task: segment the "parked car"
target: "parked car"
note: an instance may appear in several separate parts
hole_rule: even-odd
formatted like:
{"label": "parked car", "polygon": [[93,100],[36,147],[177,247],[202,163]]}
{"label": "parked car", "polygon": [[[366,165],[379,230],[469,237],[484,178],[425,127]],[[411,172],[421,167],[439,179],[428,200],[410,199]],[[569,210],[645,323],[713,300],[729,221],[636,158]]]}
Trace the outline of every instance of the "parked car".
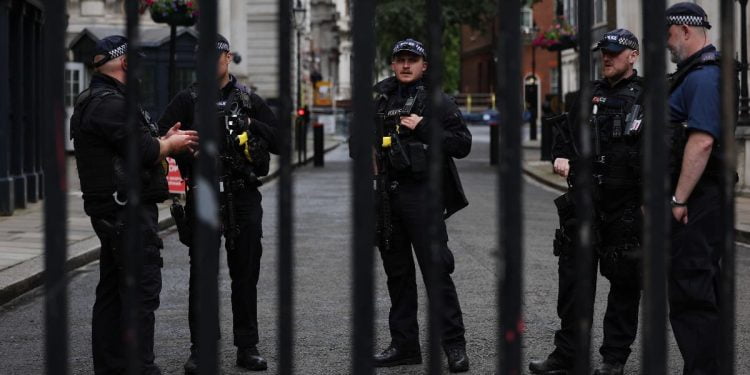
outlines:
{"label": "parked car", "polygon": [[491,123],[497,123],[499,120],[499,112],[493,109],[490,109],[479,112],[468,112],[462,113],[464,119],[467,124],[474,125],[488,125]]}

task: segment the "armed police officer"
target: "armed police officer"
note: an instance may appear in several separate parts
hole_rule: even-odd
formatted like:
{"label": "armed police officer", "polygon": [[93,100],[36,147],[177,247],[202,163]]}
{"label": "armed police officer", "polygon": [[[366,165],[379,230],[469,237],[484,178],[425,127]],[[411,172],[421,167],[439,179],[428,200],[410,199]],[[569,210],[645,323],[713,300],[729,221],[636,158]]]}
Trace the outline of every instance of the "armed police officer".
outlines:
{"label": "armed police officer", "polygon": [[672,228],[671,265],[669,279],[670,320],[677,343],[684,360],[684,374],[715,374],[719,372],[718,351],[720,347],[719,327],[720,317],[719,291],[720,279],[720,263],[723,255],[722,240],[722,229],[725,223],[720,211],[722,166],[719,53],[709,40],[707,32],[711,27],[705,11],[694,3],[677,3],[667,9],[668,45],[672,61],[677,64],[677,71],[670,76],[670,88],[669,107],[672,141],[671,175],[672,179]]}
{"label": "armed police officer", "polygon": [[[77,166],[86,214],[90,216],[93,228],[101,242],[100,263],[100,279],[96,289],[92,323],[92,341],[94,370],[96,374],[120,374],[125,372],[127,364],[123,346],[125,329],[123,325],[125,312],[122,296],[126,294],[124,258],[136,256],[128,253],[125,247],[124,231],[127,224],[138,226],[143,248],[143,256],[135,258],[136,268],[139,273],[137,322],[140,336],[137,370],[143,374],[161,374],[154,360],[154,313],[159,305],[162,259],[159,252],[163,245],[157,234],[158,211],[156,204],[168,198],[165,169],[162,164],[165,156],[196,147],[197,137],[196,132],[180,130],[180,124],[169,125],[163,138],[159,139],[156,126],[142,108],[138,132],[127,125],[126,93],[128,40],[121,36],[107,36],[96,43],[92,63],[95,69],[90,86],[77,97],[71,123]],[[126,170],[128,136],[136,137],[141,163],[136,182],[141,184],[141,202],[136,223],[126,223],[127,192],[129,180]]]}
{"label": "armed police officer", "polygon": [[[630,347],[636,336],[640,295],[640,266],[638,260],[640,250],[642,214],[640,208],[641,204],[640,169],[642,80],[633,67],[639,55],[638,39],[628,30],[616,29],[605,34],[593,50],[601,50],[603,79],[593,82],[592,105],[591,129],[594,154],[595,208],[595,225],[594,247],[602,275],[609,279],[611,285],[604,320],[604,338],[600,352],[604,362],[596,371],[597,375],[622,374],[624,365],[631,351]],[[576,313],[576,293],[581,279],[577,273],[578,255],[574,246],[577,231],[575,209],[572,200],[578,155],[575,129],[578,124],[574,117],[563,122],[553,150],[554,172],[568,179],[569,191],[555,200],[560,216],[560,227],[556,232],[553,253],[559,257],[559,284],[557,308],[562,327],[555,333],[554,341],[556,348],[545,361],[531,361],[529,368],[533,374],[561,374],[573,370],[579,317]],[[591,280],[596,280],[596,260],[591,271]],[[589,286],[592,293],[586,298],[594,299],[595,283]],[[587,312],[589,320],[593,317],[593,310]]]}
{"label": "armed police officer", "polygon": [[[277,153],[276,117],[263,99],[238,82],[229,72],[229,65],[233,57],[228,40],[219,34],[216,49],[219,51],[217,80],[220,87],[216,126],[220,127],[220,167],[221,213],[231,284],[234,344],[237,348],[236,364],[246,369],[258,371],[267,369],[267,363],[256,348],[259,342],[257,316],[257,289],[262,251],[262,209],[259,177],[267,175],[269,167],[269,152]],[[190,262],[189,305],[188,318],[192,344],[189,357],[184,367],[186,373],[195,373],[198,367],[197,326],[197,299],[196,252],[205,250],[196,248],[192,243],[195,221],[195,203],[194,154],[187,153],[175,157],[182,176],[187,181],[187,200],[183,218],[177,215],[181,241],[189,247]],[[196,129],[197,82],[179,92],[167,107],[159,122],[160,131],[164,133],[172,122],[179,121],[185,129]]]}
{"label": "armed police officer", "polygon": [[[426,91],[423,77],[427,69],[425,49],[421,43],[411,38],[397,43],[393,49],[391,67],[395,75],[380,82],[374,88],[379,121],[376,142],[379,216],[378,234],[380,252],[387,277],[387,284],[392,306],[389,315],[389,324],[392,341],[389,347],[374,357],[375,365],[381,367],[421,363],[421,355],[417,314],[417,291],[415,267],[412,254],[412,246],[423,275],[428,275],[427,266],[430,262],[430,238],[428,232],[426,215],[428,182],[427,168],[430,133],[428,117],[433,114],[440,117],[443,137],[444,161],[444,210],[446,218],[467,205],[453,158],[464,158],[471,150],[471,136],[456,105],[447,95],[442,94],[442,106],[429,113],[425,113]],[[424,279],[427,289],[436,288],[443,302],[441,325],[443,329],[442,342],[451,372],[469,371],[469,362],[465,349],[464,327],[460,305],[451,275],[454,269],[454,257],[447,245],[448,238],[444,222],[439,230],[442,244],[439,248],[438,262],[434,264],[439,274],[435,285]]]}

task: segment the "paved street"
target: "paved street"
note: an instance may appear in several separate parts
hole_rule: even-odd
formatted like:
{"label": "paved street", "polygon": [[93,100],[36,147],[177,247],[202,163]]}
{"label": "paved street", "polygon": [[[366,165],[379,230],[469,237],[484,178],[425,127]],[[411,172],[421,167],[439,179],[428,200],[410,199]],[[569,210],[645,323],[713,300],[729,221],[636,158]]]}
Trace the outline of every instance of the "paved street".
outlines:
{"label": "paved street", "polygon": [[[350,259],[351,205],[348,150],[343,146],[326,155],[326,167],[318,170],[308,166],[295,170],[295,326],[296,374],[347,374],[349,366],[351,315],[351,264]],[[448,220],[449,244],[456,258],[454,278],[463,310],[473,374],[494,374],[496,347],[496,245],[497,241],[496,172],[488,163],[488,127],[472,127],[475,139],[472,155],[457,164],[471,205]],[[552,236],[557,222],[552,199],[558,194],[535,183],[527,182],[524,186],[524,263],[525,303],[523,307],[527,329],[524,343],[526,360],[546,356],[552,349],[552,333],[559,325],[555,311],[557,277],[556,260],[551,251]],[[180,374],[188,353],[189,337],[187,326],[187,249],[177,242],[176,232],[166,231],[165,237],[162,302],[157,314],[157,361],[166,374]],[[0,331],[3,335],[0,351],[0,374],[37,374],[43,372],[43,294],[38,288],[0,308]],[[277,182],[271,182],[262,188],[264,196],[264,251],[259,291],[260,350],[269,360],[269,373],[276,373],[277,301]],[[70,355],[73,374],[92,374],[90,332],[91,309],[99,264],[93,263],[71,273],[69,288]],[[750,358],[741,355],[750,349],[750,288],[737,288],[737,374],[750,374]],[[234,364],[235,349],[231,346],[231,315],[228,272],[223,265],[221,277],[222,368],[225,375],[242,373]],[[375,325],[378,351],[388,344],[387,315],[389,304],[382,267],[376,254],[377,311]],[[601,343],[601,321],[608,284],[600,277],[597,293],[597,311],[594,323],[594,349]],[[744,270],[750,269],[750,248],[738,247],[737,285],[748,285],[750,277]],[[420,365],[379,370],[377,374],[423,374],[426,368]],[[670,334],[670,374],[680,374],[681,359]],[[639,374],[640,352],[637,344],[626,368],[626,374]],[[426,316],[421,316],[423,349],[427,347]],[[420,287],[421,311],[426,312],[424,289]],[[593,356],[595,363],[599,361],[598,354]]]}

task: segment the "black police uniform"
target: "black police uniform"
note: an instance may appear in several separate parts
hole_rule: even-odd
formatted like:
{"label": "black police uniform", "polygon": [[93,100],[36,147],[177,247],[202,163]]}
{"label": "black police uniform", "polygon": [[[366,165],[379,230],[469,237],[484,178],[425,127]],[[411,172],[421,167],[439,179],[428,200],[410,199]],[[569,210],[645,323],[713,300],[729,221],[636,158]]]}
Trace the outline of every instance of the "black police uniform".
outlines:
{"label": "black police uniform", "polygon": [[[640,295],[640,265],[637,258],[640,251],[642,216],[641,209],[640,150],[641,146],[640,121],[635,113],[642,100],[642,80],[635,72],[631,77],[623,79],[611,87],[606,79],[595,81],[592,102],[596,107],[596,113],[592,117],[592,143],[599,143],[600,152],[594,156],[595,250],[591,279],[595,281],[597,262],[602,274],[610,280],[610,290],[603,324],[604,338],[600,352],[606,364],[624,364],[631,351],[630,347],[636,336]],[[581,278],[577,273],[575,239],[577,234],[575,208],[573,200],[577,152],[576,139],[577,133],[568,127],[558,134],[553,150],[553,158],[566,158],[571,160],[571,169],[568,179],[570,190],[555,201],[560,214],[560,228],[556,231],[554,252],[559,258],[559,287],[557,309],[562,328],[555,333],[555,350],[551,356],[572,367],[576,348],[578,324],[577,291]],[[593,307],[595,282],[590,287]],[[576,126],[574,115],[568,125]],[[594,316],[592,310],[587,312],[589,320]]]}
{"label": "black police uniform", "polygon": [[678,65],[678,71],[671,76],[670,97],[670,110],[672,137],[672,156],[671,160],[672,188],[674,192],[680,174],[686,139],[693,132],[709,133],[714,139],[713,148],[704,172],[687,200],[689,222],[685,224],[678,222],[672,216],[671,255],[671,265],[669,279],[670,319],[675,337],[685,362],[685,374],[713,374],[718,372],[720,307],[719,299],[720,263],[723,253],[722,238],[725,221],[721,214],[721,185],[722,167],[720,125],[720,72],[718,54],[714,46],[708,46]]}
{"label": "black police uniform", "polygon": [[[243,187],[233,189],[235,213],[238,229],[234,250],[227,248],[227,260],[231,279],[234,345],[241,349],[254,347],[258,344],[257,301],[257,289],[262,251],[262,215],[261,194],[258,189],[260,182],[248,176],[233,176],[245,181]],[[219,99],[222,106],[237,89],[249,95],[251,108],[250,113],[251,120],[250,129],[256,135],[261,137],[267,142],[270,152],[278,154],[276,129],[277,121],[275,116],[264,100],[239,83],[234,76],[230,76],[230,82],[220,90]],[[173,124],[180,121],[182,130],[197,130],[195,123],[197,96],[197,84],[180,91],[170,103],[158,123],[161,134],[166,133]],[[189,228],[194,226],[194,195],[195,182],[192,178],[194,159],[192,155],[177,155],[176,159],[182,176],[187,182],[188,189],[187,194],[186,214]],[[191,260],[190,265],[189,298],[189,325],[191,333],[191,342],[195,348],[197,341],[196,294],[197,290],[196,263],[193,256],[198,249],[188,243]],[[227,196],[222,193],[222,202]],[[229,184],[223,184],[229,189]]]}
{"label": "black police uniform", "polygon": [[[72,134],[85,211],[91,218],[92,225],[101,242],[100,265],[100,279],[96,289],[96,300],[93,308],[92,341],[94,368],[96,374],[122,373],[126,367],[126,359],[123,350],[123,296],[126,291],[123,257],[130,256],[124,246],[125,207],[128,177],[125,172],[126,152],[128,134],[125,86],[108,75],[95,74],[88,89],[78,96],[71,122]],[[158,235],[158,210],[156,204],[168,198],[165,167],[159,161],[159,147],[157,129],[144,110],[137,141],[142,160],[140,178],[142,194],[139,215],[139,229],[143,244],[143,262],[136,265],[140,273],[138,321],[141,336],[139,356],[142,374],[160,374],[159,368],[154,363],[154,313],[160,302],[162,258],[159,251],[163,247]]]}
{"label": "black police uniform", "polygon": [[[408,169],[397,170],[391,166],[390,185],[395,186],[390,195],[392,222],[391,248],[385,252],[381,246],[381,256],[387,277],[387,284],[392,306],[389,315],[389,324],[393,347],[406,351],[419,351],[419,332],[417,316],[417,291],[415,267],[411,251],[412,246],[423,275],[427,275],[426,265],[429,260],[431,238],[429,237],[425,209],[428,205],[427,151],[425,146],[430,142],[429,114],[418,114],[426,117],[412,132],[402,125],[400,129],[401,142],[410,154],[412,165]],[[471,134],[465,124],[457,106],[447,95],[443,94],[441,107],[443,132],[444,167],[444,209],[446,218],[469,204],[464,194],[453,158],[463,158],[469,154],[471,147]],[[451,275],[454,269],[454,257],[447,245],[448,237],[444,222],[438,230],[443,242],[440,247],[439,276],[436,285],[430,284],[429,280],[424,279],[427,289],[436,288],[443,301],[441,324],[443,329],[443,345],[446,349],[457,346],[465,347],[464,327],[460,305]],[[415,97],[417,102],[424,103],[424,83],[420,80],[409,85],[399,83],[395,77],[390,77],[378,83],[373,90],[377,93],[376,104],[379,114],[390,110],[403,108],[408,98]],[[418,168],[416,160],[422,160]]]}

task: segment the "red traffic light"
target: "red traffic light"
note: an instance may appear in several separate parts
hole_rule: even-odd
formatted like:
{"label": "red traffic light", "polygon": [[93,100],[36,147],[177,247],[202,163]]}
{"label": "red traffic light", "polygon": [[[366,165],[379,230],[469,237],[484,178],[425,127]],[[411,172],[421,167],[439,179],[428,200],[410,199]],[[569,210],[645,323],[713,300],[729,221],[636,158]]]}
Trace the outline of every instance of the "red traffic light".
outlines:
{"label": "red traffic light", "polygon": [[305,116],[305,112],[306,112],[304,108],[299,108],[297,111],[297,115],[300,116]]}

